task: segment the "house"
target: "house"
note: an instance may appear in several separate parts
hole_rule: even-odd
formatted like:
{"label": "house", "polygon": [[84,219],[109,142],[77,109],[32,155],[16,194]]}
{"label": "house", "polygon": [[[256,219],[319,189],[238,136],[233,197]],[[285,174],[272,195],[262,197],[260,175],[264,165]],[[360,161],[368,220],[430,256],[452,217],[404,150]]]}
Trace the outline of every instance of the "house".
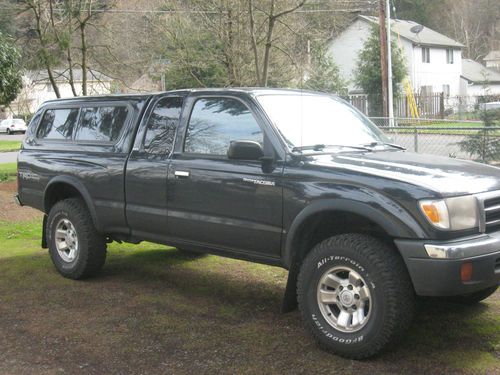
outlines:
{"label": "house", "polygon": [[[11,111],[18,115],[33,114],[44,101],[57,98],[52,85],[50,81],[46,70],[41,70],[37,71],[28,71],[23,77],[23,89],[14,102],[10,104]],[[89,70],[87,74],[87,95],[101,95],[111,93],[113,79],[101,73],[94,70]],[[55,80],[60,93],[61,98],[74,97],[69,80],[69,70],[57,69],[53,71]],[[82,69],[73,69],[73,79],[75,90],[78,95],[82,95]]]}
{"label": "house", "polygon": [[461,91],[460,96],[472,96],[495,95],[500,95],[500,72],[498,72],[488,68],[477,62],[469,59],[462,59]]}
{"label": "house", "polygon": [[483,59],[487,68],[498,70],[500,71],[500,50],[493,50],[495,51],[490,51]]}
{"label": "house", "polygon": [[[460,89],[461,61],[461,53],[464,46],[460,43],[446,36],[412,21],[393,19],[391,23],[392,39],[396,41],[402,50],[406,62],[407,74],[414,92],[429,94],[430,93],[444,92],[446,95],[453,96],[459,95]],[[361,91],[353,84],[357,57],[365,41],[369,36],[373,27],[378,27],[378,17],[359,16],[339,35],[330,41],[328,53],[338,65],[340,72],[344,78],[349,80],[349,89],[352,93]]]}
{"label": "house", "polygon": [[126,87],[121,91],[128,93],[142,93],[149,92],[164,91],[164,85],[162,81],[153,79],[150,73],[145,73],[127,87]]}

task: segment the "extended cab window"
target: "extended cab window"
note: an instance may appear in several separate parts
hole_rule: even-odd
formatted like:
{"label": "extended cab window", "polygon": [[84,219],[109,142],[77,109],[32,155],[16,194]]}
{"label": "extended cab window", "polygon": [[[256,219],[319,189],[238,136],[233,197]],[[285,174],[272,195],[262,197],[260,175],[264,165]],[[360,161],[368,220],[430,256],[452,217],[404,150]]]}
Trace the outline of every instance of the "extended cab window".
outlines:
{"label": "extended cab window", "polygon": [[226,155],[230,142],[234,140],[247,140],[256,141],[263,145],[263,134],[257,122],[248,108],[241,102],[235,99],[229,98],[208,98],[198,100],[195,104],[189,121],[184,150],[189,153],[194,153],[216,155]]}
{"label": "extended cab window", "polygon": [[116,141],[124,125],[128,112],[127,106],[102,106],[81,108],[80,123],[75,136],[75,140],[113,142]]}
{"label": "extended cab window", "polygon": [[38,128],[37,137],[43,139],[52,139],[56,140],[65,139],[71,139],[78,119],[79,108],[73,108],[71,109],[52,109],[46,110]]}
{"label": "extended cab window", "polygon": [[158,155],[168,155],[172,148],[176,130],[181,112],[183,99],[179,97],[167,97],[159,100],[149,118],[144,143],[144,148],[147,153]]}

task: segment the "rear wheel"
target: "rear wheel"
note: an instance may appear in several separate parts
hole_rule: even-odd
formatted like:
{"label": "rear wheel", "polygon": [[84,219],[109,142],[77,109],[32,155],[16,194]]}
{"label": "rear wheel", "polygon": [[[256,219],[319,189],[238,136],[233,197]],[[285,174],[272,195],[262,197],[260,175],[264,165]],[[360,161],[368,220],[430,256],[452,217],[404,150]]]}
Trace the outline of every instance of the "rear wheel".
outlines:
{"label": "rear wheel", "polygon": [[302,264],[298,282],[298,295],[299,307],[307,327],[321,347],[348,358],[359,359],[370,357],[382,350],[386,345],[401,337],[410,324],[414,309],[414,293],[411,282],[403,262],[394,250],[382,242],[372,237],[359,234],[344,234],[329,238],[313,248]]}
{"label": "rear wheel", "polygon": [[7,135],[11,135],[12,133],[12,132],[8,127],[6,131]]}
{"label": "rear wheel", "polygon": [[106,244],[105,237],[98,233],[94,225],[87,207],[81,199],[71,198],[57,202],[50,211],[47,222],[46,233],[49,250],[52,261],[59,273],[65,277],[73,279],[80,279],[92,276],[98,272],[104,264],[106,256]]}
{"label": "rear wheel", "polygon": [[449,297],[447,299],[451,302],[468,305],[472,305],[478,303],[482,301],[490,296],[495,293],[499,286],[494,286],[489,288],[475,292],[467,294]]}

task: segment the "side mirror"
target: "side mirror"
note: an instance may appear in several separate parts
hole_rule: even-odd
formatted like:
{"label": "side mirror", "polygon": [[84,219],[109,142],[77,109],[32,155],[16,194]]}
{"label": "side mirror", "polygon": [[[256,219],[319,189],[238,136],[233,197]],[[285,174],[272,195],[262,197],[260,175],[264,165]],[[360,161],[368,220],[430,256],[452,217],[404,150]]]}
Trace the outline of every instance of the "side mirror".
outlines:
{"label": "side mirror", "polygon": [[227,153],[228,159],[249,160],[260,160],[264,155],[262,147],[259,143],[254,141],[240,140],[231,141]]}

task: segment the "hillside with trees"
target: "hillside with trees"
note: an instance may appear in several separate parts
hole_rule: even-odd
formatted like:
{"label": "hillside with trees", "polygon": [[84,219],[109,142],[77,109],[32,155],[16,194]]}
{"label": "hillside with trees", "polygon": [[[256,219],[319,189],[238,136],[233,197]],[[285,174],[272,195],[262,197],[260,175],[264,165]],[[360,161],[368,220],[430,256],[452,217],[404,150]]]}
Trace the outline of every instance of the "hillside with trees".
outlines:
{"label": "hillside with trees", "polygon": [[[42,69],[47,72],[54,92],[59,93],[53,70],[60,69],[66,72],[71,83],[73,70],[82,69],[83,88],[81,93],[74,91],[75,95],[86,94],[86,71],[99,71],[116,80],[116,91],[126,91],[133,82],[145,75],[164,89],[213,86],[266,86],[307,87],[330,91],[343,92],[344,84],[333,62],[318,55],[318,51],[323,51],[329,40],[340,32],[359,14],[377,14],[377,1],[365,0],[128,0],[0,0],[0,32],[13,38],[21,54],[21,68],[28,70]],[[464,56],[480,60],[499,37],[496,33],[500,8],[496,0],[442,0],[393,0],[395,15],[400,18],[412,19],[460,41],[466,45]]]}

